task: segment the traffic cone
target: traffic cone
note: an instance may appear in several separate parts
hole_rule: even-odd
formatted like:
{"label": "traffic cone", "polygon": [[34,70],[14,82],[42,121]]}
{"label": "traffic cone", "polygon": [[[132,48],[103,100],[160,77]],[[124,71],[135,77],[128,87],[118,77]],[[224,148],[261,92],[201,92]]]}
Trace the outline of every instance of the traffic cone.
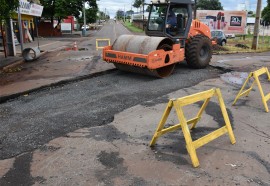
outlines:
{"label": "traffic cone", "polygon": [[74,41],[73,49],[74,51],[78,51],[77,43],[75,42]]}

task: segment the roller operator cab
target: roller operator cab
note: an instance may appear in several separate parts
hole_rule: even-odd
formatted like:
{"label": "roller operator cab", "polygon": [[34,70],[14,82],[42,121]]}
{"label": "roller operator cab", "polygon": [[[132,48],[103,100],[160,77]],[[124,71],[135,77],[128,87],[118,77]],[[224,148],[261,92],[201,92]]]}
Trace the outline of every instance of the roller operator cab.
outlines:
{"label": "roller operator cab", "polygon": [[173,71],[176,63],[186,61],[189,66],[193,68],[205,68],[209,63],[212,56],[212,44],[210,39],[211,35],[209,27],[198,21],[192,19],[192,11],[193,1],[189,0],[172,0],[168,1],[164,0],[153,0],[150,9],[146,30],[146,36],[122,35],[114,42],[112,46],[108,46],[103,49],[103,57],[104,61],[115,64],[116,68],[121,70],[146,74],[158,77],[165,77],[170,75]]}
{"label": "roller operator cab", "polygon": [[192,1],[183,0],[183,1],[179,0],[177,1],[152,1],[152,4],[150,5],[150,9],[147,26],[146,30],[146,34],[150,36],[167,37],[172,39],[173,40],[182,39],[186,39],[188,36],[189,29],[191,25],[192,21]]}

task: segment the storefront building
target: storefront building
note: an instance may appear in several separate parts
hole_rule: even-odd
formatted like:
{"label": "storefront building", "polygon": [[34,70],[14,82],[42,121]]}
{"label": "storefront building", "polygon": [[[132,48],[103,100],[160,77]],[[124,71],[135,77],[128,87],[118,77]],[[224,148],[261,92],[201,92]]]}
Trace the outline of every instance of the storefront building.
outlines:
{"label": "storefront building", "polygon": [[[32,42],[36,33],[35,30],[37,27],[37,22],[36,18],[39,17],[41,17],[43,9],[43,6],[33,3],[31,3],[26,0],[20,0],[20,9],[21,17],[22,23],[21,21],[23,33],[23,41],[26,42]],[[13,28],[16,38],[17,36],[18,41],[20,41],[19,27],[18,20],[18,10],[13,16]]]}

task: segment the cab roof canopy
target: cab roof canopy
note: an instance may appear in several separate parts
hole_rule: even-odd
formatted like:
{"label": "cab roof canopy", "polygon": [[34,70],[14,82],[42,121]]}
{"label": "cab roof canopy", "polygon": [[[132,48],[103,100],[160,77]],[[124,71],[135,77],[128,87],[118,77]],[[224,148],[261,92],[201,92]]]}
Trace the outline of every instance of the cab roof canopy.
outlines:
{"label": "cab roof canopy", "polygon": [[152,2],[151,0],[152,4],[160,4],[158,3],[163,4],[171,3],[176,4],[194,4],[194,1],[192,0],[152,0]]}

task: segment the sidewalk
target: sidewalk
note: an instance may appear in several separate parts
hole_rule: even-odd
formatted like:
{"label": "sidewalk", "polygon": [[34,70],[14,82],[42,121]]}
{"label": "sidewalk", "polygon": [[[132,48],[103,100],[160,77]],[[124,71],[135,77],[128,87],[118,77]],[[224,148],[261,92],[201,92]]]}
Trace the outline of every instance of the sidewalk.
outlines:
{"label": "sidewalk", "polygon": [[[33,91],[38,89],[55,85],[88,77],[98,73],[102,73],[111,69],[114,69],[114,65],[103,62],[101,58],[101,51],[95,51],[95,40],[90,37],[85,37],[83,38],[55,38],[49,39],[47,38],[41,39],[40,46],[41,50],[46,50],[47,52],[37,60],[32,62],[23,62],[22,57],[9,57],[0,62],[4,66],[8,63],[17,60],[15,65],[11,66],[10,68],[4,67],[0,70],[0,103],[12,98],[14,98],[20,95],[26,95]],[[75,41],[76,41],[79,49],[79,51],[66,50],[66,48],[72,48]],[[26,47],[37,44],[33,42],[33,43],[26,45]]]}
{"label": "sidewalk", "polygon": [[[67,34],[63,33],[62,37],[44,37],[34,38],[34,41],[26,43],[23,44],[23,49],[28,48],[39,47],[42,55],[46,52],[49,52],[63,49],[73,45],[75,41],[79,42],[85,39],[81,36],[81,31],[73,31],[73,33],[69,34]],[[3,46],[0,46],[0,69],[10,64],[16,63],[16,62],[20,61],[22,62],[24,60],[21,55],[21,45],[19,44],[17,45],[16,46],[16,56],[9,56],[5,58],[3,50],[4,50]],[[86,38],[87,37],[91,36],[92,33],[89,30],[87,34]]]}

